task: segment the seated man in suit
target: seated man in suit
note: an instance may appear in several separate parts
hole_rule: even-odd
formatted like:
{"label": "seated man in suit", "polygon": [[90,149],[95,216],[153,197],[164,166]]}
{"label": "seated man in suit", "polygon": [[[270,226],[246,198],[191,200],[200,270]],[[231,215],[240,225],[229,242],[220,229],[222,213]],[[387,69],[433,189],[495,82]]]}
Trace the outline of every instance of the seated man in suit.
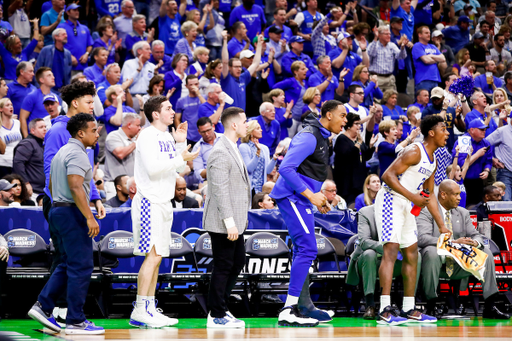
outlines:
{"label": "seated man in suit", "polygon": [[[383,246],[379,241],[375,220],[374,205],[362,208],[358,213],[358,240],[359,242],[351,256],[346,283],[355,286],[359,284],[360,278],[362,279],[366,305],[366,310],[363,316],[364,320],[375,320],[375,311],[374,292],[379,268],[383,253]],[[393,277],[401,276],[402,260],[402,255],[399,253],[393,269]],[[421,263],[421,258],[418,254],[418,269]],[[421,272],[417,271],[417,284]]]}
{"label": "seated man in suit", "polygon": [[198,202],[194,199],[186,196],[187,190],[187,186],[186,182],[183,177],[178,176],[176,179],[175,194],[174,198],[171,201],[173,208],[199,208]]}
{"label": "seated man in suit", "polygon": [[[495,271],[494,259],[492,253],[484,241],[484,237],[475,229],[471,222],[469,213],[466,209],[459,207],[460,197],[460,187],[454,180],[445,180],[440,184],[438,196],[439,208],[447,228],[452,231],[454,242],[471,245],[484,251],[488,255],[484,277],[486,282],[482,283],[485,302],[483,318],[504,319],[509,319],[510,315],[499,312],[494,303],[498,293]],[[427,315],[435,310],[439,278],[461,279],[469,277],[471,274],[463,269],[455,262],[437,254],[437,242],[440,234],[437,225],[428,210],[423,209],[417,218],[418,240],[418,245],[422,259],[421,269],[423,286],[427,300]]]}

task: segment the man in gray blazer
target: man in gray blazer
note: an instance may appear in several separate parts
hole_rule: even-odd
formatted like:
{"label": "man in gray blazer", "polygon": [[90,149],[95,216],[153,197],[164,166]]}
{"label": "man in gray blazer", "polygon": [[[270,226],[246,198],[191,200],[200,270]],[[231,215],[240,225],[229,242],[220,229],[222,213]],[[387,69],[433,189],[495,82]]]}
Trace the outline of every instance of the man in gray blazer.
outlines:
{"label": "man in gray blazer", "polygon": [[[460,202],[460,186],[452,180],[445,180],[440,184],[438,197],[439,209],[448,229],[452,228],[454,242],[474,246],[484,251],[488,256],[485,266],[483,289],[483,294],[485,301],[485,306],[483,314],[483,318],[504,319],[509,319],[510,316],[499,311],[494,302],[498,293],[495,271],[494,258],[482,235],[475,229],[471,222],[469,212],[465,209],[458,206]],[[427,314],[435,310],[439,278],[463,279],[472,275],[463,269],[455,262],[447,263],[446,258],[437,254],[437,242],[440,235],[438,227],[432,216],[427,210],[423,209],[417,218],[418,238],[418,245],[422,259],[421,269],[423,286],[427,300]],[[451,273],[450,277],[447,272]]]}
{"label": "man in gray blazer", "polygon": [[[358,213],[358,243],[354,251],[351,256],[346,283],[355,286],[359,285],[360,279],[362,279],[366,305],[366,309],[363,318],[366,320],[375,320],[375,309],[374,292],[376,284],[377,276],[383,253],[383,246],[380,242],[378,236],[375,219],[374,206],[372,205],[362,208]],[[402,261],[401,254],[395,263],[393,271],[393,277],[401,276]],[[418,268],[421,263],[421,258],[418,254]],[[419,278],[420,273],[418,270],[417,275],[417,283]]]}
{"label": "man in gray blazer", "polygon": [[203,228],[210,233],[213,256],[213,268],[208,297],[208,305],[210,310],[207,323],[207,328],[244,328],[246,323],[235,318],[228,310],[227,304],[230,293],[236,282],[237,277],[245,264],[245,251],[243,234],[247,226],[248,220],[248,212],[251,202],[251,187],[248,174],[241,155],[236,144],[239,138],[245,136],[247,132],[247,122],[244,110],[236,107],[230,107],[222,113],[221,120],[225,130],[224,134],[214,146],[208,158],[207,167],[208,186],[203,217]]}

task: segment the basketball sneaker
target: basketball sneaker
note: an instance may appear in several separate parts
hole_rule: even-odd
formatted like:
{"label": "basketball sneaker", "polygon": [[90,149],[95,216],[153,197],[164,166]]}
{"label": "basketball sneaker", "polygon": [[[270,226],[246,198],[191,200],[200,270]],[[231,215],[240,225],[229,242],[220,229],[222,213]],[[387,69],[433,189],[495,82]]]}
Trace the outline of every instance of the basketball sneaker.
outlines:
{"label": "basketball sneaker", "polygon": [[28,316],[42,324],[42,325],[55,332],[58,333],[61,331],[61,327],[56,321],[54,317],[51,313],[47,313],[42,310],[41,304],[37,301],[28,312]]}
{"label": "basketball sneaker", "polygon": [[240,325],[240,328],[245,328],[245,322],[243,320],[237,319],[229,310],[228,312],[227,310],[226,315],[230,318],[236,323]]}
{"label": "basketball sneaker", "polygon": [[207,328],[219,328],[223,329],[234,328],[243,328],[245,327],[245,323],[241,323],[236,321],[240,321],[228,315],[226,315],[222,318],[216,318],[211,316],[211,313],[208,314],[207,323]]}
{"label": "basketball sneaker", "polygon": [[67,334],[90,335],[98,335],[106,333],[103,327],[96,326],[93,322],[86,320],[81,323],[77,324],[66,325],[65,332]]}
{"label": "basketball sneaker", "polygon": [[299,310],[297,304],[291,306],[287,306],[281,309],[278,318],[278,325],[281,326],[304,327],[312,327],[316,326],[320,323],[317,319],[306,316],[302,314]]}
{"label": "basketball sneaker", "polygon": [[389,306],[387,306],[382,312],[378,314],[377,323],[381,325],[385,325],[394,326],[403,324],[408,322],[408,319],[400,316],[399,317],[396,311]]}
{"label": "basketball sneaker", "polygon": [[433,323],[437,322],[437,318],[423,313],[420,310],[416,309],[412,309],[407,312],[401,311],[400,315],[404,318],[406,318],[409,320],[406,322],[423,323]]}
{"label": "basketball sneaker", "polygon": [[149,301],[145,301],[145,303],[143,307],[138,306],[136,302],[134,302],[134,308],[131,314],[129,324],[132,326],[142,328],[161,328],[167,325],[167,323],[161,320],[148,311]]}
{"label": "basketball sneaker", "polygon": [[298,309],[300,310],[300,311],[304,316],[309,317],[315,319],[319,321],[319,323],[326,323],[332,321],[332,316],[328,313],[331,312],[334,314],[333,310],[327,311],[321,309],[315,308],[311,310],[307,308],[303,307],[302,307]]}
{"label": "basketball sneaker", "polygon": [[171,326],[176,325],[179,321],[178,319],[167,317],[167,316],[163,314],[163,310],[161,308],[157,308],[158,300],[150,300],[149,302],[148,309],[151,314],[160,320],[165,323],[165,326]]}

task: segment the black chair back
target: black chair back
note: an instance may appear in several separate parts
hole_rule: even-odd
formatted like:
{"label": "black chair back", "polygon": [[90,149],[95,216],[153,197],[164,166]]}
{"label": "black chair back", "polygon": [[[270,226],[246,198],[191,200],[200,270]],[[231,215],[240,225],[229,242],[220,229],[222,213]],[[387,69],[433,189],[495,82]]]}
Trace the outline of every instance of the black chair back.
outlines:
{"label": "black chair back", "polygon": [[9,231],[4,236],[8,244],[9,251],[10,255],[20,257],[35,255],[35,254],[47,252],[48,246],[44,240],[40,235],[35,232],[25,229],[20,228]]}
{"label": "black chair back", "polygon": [[133,251],[134,249],[134,241],[132,232],[121,230],[116,231],[112,231],[102,238],[99,244],[99,249],[102,256],[113,258],[129,258],[134,257]]}
{"label": "black chair back", "polygon": [[350,256],[354,251],[356,246],[356,242],[358,238],[358,235],[356,234],[351,237],[350,238],[348,241],[345,249],[346,255]]}
{"label": "black chair back", "polygon": [[194,252],[194,250],[192,246],[185,237],[173,232],[171,232],[170,254],[169,258],[178,258],[190,254]]}
{"label": "black chair back", "polygon": [[285,256],[289,257],[290,250],[284,241],[278,236],[274,234],[267,232],[259,232],[252,235],[246,240],[245,245],[245,249],[247,254],[253,257],[260,258],[271,258],[276,257]]}

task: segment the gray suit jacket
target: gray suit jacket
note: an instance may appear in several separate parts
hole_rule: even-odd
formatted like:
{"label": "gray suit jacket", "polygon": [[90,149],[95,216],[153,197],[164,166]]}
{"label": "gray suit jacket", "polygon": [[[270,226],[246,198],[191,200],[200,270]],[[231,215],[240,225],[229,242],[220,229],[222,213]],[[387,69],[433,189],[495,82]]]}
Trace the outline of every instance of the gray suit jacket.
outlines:
{"label": "gray suit jacket", "polygon": [[370,249],[379,254],[383,254],[383,245],[380,243],[376,226],[374,208],[374,204],[360,209],[358,213],[358,239],[359,243],[351,256],[346,283],[352,285],[357,285],[359,282],[359,276],[356,264],[358,259],[363,253],[365,251]]}
{"label": "gray suit jacket", "polygon": [[[457,239],[463,237],[468,237],[479,242],[480,244],[480,248],[483,249],[484,245],[483,236],[476,230],[471,222],[469,211],[464,208],[458,207],[451,211],[451,215],[453,232],[453,239]],[[438,226],[428,209],[422,209],[420,215],[416,218],[418,234],[418,246],[420,250],[428,246],[437,246],[437,242],[440,235]],[[441,208],[439,203],[439,210],[442,215]]]}
{"label": "gray suit jacket", "polygon": [[241,164],[237,155],[238,150],[234,150],[226,136],[222,136],[214,146],[208,158],[207,167],[207,174],[208,184],[204,210],[203,215],[203,228],[211,232],[227,234],[227,229],[223,220],[232,216],[240,235],[244,232],[248,223],[248,212],[251,202],[251,187],[249,177],[244,164]]}

